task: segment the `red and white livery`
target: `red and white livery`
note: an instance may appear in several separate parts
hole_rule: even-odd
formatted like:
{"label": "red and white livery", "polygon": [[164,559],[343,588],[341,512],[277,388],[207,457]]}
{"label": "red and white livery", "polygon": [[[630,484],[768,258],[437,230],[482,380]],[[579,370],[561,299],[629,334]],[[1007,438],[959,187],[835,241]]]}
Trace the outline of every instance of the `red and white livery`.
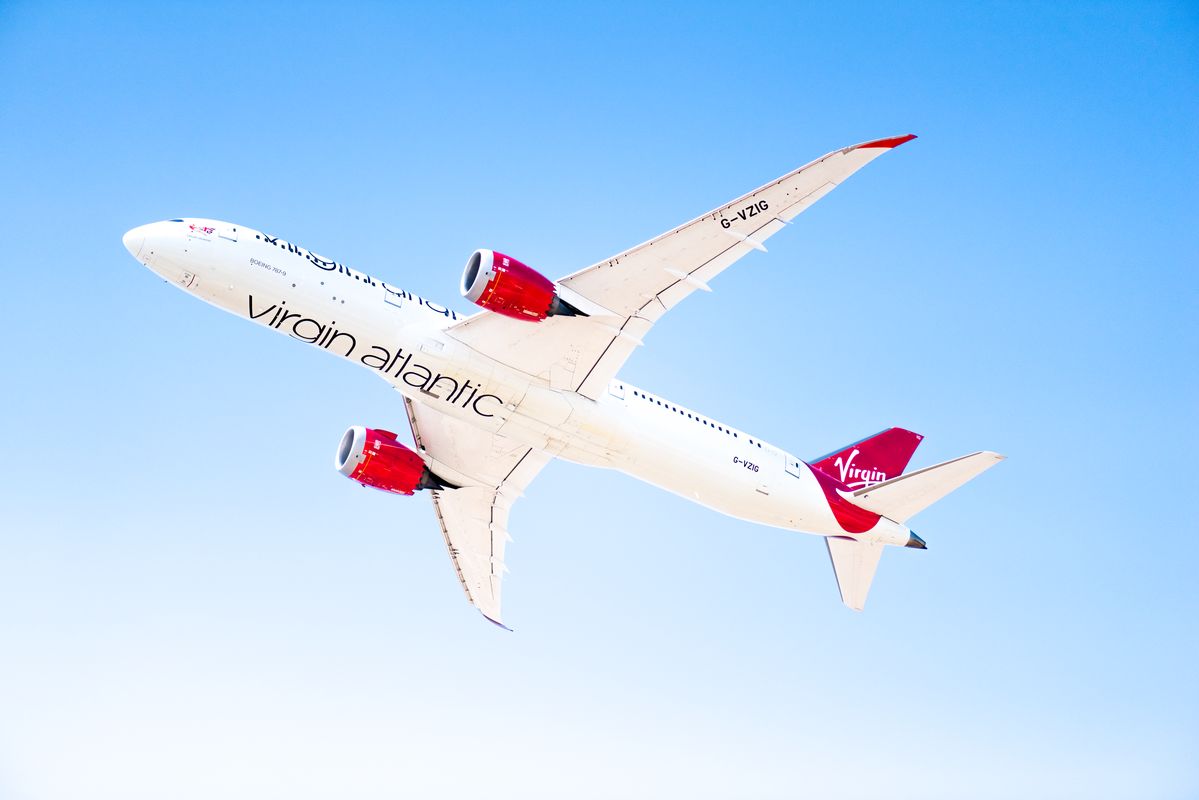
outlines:
{"label": "red and white livery", "polygon": [[664,314],[752,250],[765,250],[766,240],[864,165],[913,137],[909,135],[839,149],[656,238],[554,281],[511,256],[481,248],[469,257],[461,280],[461,294],[483,309],[468,318],[368,274],[261,231],[215,220],[179,219],[139,226],[124,235],[124,245],[137,260],[191,295],[373,371],[400,391],[416,447],[412,450],[387,430],[351,426],[336,451],[335,467],[354,482],[404,496],[428,489],[457,574],[468,598],[489,620],[501,625],[501,589],[511,505],[554,457],[623,472],[737,519],[825,536],[842,599],[851,609],[862,609],[884,546],[924,548],[924,542],[906,526],[909,518],[1003,458],[984,451],[904,474],[921,436],[895,427],[808,463],[759,437],[626,382],[616,374]]}

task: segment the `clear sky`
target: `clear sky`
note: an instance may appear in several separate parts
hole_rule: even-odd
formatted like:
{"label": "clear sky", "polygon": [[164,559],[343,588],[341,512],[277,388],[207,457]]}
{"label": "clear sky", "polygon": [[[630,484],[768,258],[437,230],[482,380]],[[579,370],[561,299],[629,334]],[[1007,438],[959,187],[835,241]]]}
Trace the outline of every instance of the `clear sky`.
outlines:
{"label": "clear sky", "polygon": [[[6,256],[0,478],[0,798],[7,800],[209,800],[213,798],[1193,798],[1199,796],[1199,594],[1195,583],[1199,223],[1199,11],[1194,3],[642,4],[75,4],[0,2],[0,231]],[[926,434],[916,467],[986,447],[1010,459],[912,522],[931,549],[886,553],[864,614],[842,608],[821,540],[730,520],[618,474],[552,464],[514,510],[504,610],[513,634],[489,626],[463,601],[427,499],[364,491],[332,470],[333,449],[350,423],[406,430],[399,397],[373,376],[199,303],[139,266],[120,245],[128,227],[174,216],[210,216],[268,230],[465,312],[458,275],[474,247],[500,248],[555,277],[612,255],[835,148],[912,131],[920,137],[864,169],[789,228],[665,318],[627,365],[624,377],[809,458],[895,423]]]}

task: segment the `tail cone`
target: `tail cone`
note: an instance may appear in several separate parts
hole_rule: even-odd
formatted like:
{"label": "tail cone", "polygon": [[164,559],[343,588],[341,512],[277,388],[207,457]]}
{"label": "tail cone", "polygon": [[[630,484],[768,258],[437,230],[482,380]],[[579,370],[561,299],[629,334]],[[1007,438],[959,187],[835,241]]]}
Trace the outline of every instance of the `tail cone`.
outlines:
{"label": "tail cone", "polygon": [[926,543],[923,539],[913,532],[909,532],[909,540],[904,547],[906,547],[924,550],[927,549]]}

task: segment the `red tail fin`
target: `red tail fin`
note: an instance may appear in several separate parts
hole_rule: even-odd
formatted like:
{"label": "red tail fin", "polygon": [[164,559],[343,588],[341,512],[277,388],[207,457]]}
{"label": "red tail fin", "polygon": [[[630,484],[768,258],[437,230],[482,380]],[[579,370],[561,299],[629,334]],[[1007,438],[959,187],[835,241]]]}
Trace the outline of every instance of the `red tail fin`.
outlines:
{"label": "red tail fin", "polygon": [[839,480],[850,488],[857,489],[901,475],[924,436],[901,428],[892,428],[866,438],[811,462],[811,466]]}

